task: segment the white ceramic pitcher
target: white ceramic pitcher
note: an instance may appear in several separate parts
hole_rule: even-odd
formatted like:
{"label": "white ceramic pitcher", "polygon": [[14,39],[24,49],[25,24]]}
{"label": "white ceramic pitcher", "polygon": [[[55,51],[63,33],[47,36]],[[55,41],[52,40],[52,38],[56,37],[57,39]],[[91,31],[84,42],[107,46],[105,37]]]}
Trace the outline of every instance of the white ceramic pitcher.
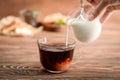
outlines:
{"label": "white ceramic pitcher", "polygon": [[90,21],[88,19],[88,15],[84,13],[84,7],[83,0],[80,1],[82,1],[81,4],[82,2],[81,6],[81,10],[79,10],[75,12],[73,12],[72,16],[69,20],[68,18],[67,25],[68,27],[72,26],[74,33],[76,37],[79,41],[88,43],[91,42],[95,41],[100,35],[101,33],[102,27],[100,22],[99,19],[94,19],[96,20]]}
{"label": "white ceramic pitcher", "polygon": [[75,19],[70,19],[68,22],[68,24],[70,27],[71,25],[74,32],[75,36],[79,41],[88,43],[91,42],[95,41],[100,35],[101,33],[102,27],[100,22],[99,19],[96,19],[92,21],[85,20],[79,19],[73,18]]}

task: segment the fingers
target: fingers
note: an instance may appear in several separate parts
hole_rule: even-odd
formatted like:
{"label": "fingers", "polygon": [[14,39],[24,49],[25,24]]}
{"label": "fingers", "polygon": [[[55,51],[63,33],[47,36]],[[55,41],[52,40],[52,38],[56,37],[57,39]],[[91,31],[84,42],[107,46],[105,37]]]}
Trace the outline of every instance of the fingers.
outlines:
{"label": "fingers", "polygon": [[93,7],[90,5],[85,5],[84,8],[85,13],[88,13]]}
{"label": "fingers", "polygon": [[[100,20],[102,23],[105,22],[109,17],[110,16],[114,10],[119,10],[120,9],[120,0],[87,0],[88,2],[91,3],[92,5],[94,5],[94,7],[96,8],[90,11],[89,13],[89,16],[88,17],[89,17],[89,20],[93,20],[97,17],[102,13],[102,11],[106,9],[105,13],[103,15]],[[96,5],[96,6],[95,6]],[[109,6],[108,6],[109,5]],[[107,6],[108,6],[108,7]]]}
{"label": "fingers", "polygon": [[111,4],[120,3],[120,0],[109,0],[109,4]]}
{"label": "fingers", "polygon": [[96,4],[95,0],[87,0],[88,2],[92,4]]}
{"label": "fingers", "polygon": [[117,5],[111,5],[107,7],[105,12],[101,18],[100,20],[102,23],[106,21],[111,15],[114,10],[120,10],[120,4],[115,4]]}
{"label": "fingers", "polygon": [[99,4],[101,0],[87,0],[88,2],[94,6],[98,5]]}
{"label": "fingers", "polygon": [[89,16],[89,20],[92,20],[99,16],[101,12],[105,9],[108,4],[107,2],[103,1],[101,1],[97,7],[93,10],[90,11]]}

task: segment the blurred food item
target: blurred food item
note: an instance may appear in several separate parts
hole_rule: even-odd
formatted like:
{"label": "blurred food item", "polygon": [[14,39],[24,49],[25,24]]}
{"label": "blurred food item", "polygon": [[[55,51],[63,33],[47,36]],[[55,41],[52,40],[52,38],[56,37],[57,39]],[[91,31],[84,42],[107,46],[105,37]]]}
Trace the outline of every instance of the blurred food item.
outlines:
{"label": "blurred food item", "polygon": [[21,16],[24,21],[29,24],[35,27],[40,27],[38,25],[37,18],[39,14],[39,11],[35,10],[31,10],[23,9],[25,10],[21,10],[20,13]]}
{"label": "blurred food item", "polygon": [[31,25],[27,24],[22,21],[17,17],[11,16],[7,16],[9,17],[6,17],[0,20],[0,34],[4,35],[17,36],[24,36],[29,35],[29,36],[33,35],[39,31],[43,30],[42,29],[42,27],[36,28],[32,27]]}
{"label": "blurred food item", "polygon": [[52,14],[45,17],[43,21],[44,30],[51,31],[61,31],[59,30],[63,27],[65,27],[66,23],[66,19],[68,18],[60,13],[54,13],[56,14]]}
{"label": "blurred food item", "polygon": [[60,13],[56,13],[49,15],[44,18],[44,22],[48,23],[55,22],[56,22],[60,20],[66,23],[66,16],[65,16]]}
{"label": "blurred food item", "polygon": [[66,25],[58,25],[54,23],[50,22],[52,23],[42,23],[43,27],[43,30],[47,31],[58,32],[64,32],[66,27],[64,26]]}

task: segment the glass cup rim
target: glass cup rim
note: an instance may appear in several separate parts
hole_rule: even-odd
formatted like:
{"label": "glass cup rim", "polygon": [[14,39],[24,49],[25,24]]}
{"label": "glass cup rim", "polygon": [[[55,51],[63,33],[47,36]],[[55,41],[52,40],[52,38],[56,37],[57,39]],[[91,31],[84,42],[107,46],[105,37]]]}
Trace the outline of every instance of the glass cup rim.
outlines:
{"label": "glass cup rim", "polygon": [[[64,43],[66,43],[66,39],[65,37],[60,37],[56,36],[58,37],[54,36],[52,37],[42,37],[37,39],[37,43],[39,46],[42,45],[46,45],[47,42],[46,41],[42,42],[39,42],[44,39],[44,40],[46,39],[50,40],[48,39],[62,39],[60,40],[64,39],[65,41]],[[70,37],[68,39],[68,46],[66,47],[75,46],[76,44],[76,40]],[[71,42],[70,43],[70,41],[71,41]]]}

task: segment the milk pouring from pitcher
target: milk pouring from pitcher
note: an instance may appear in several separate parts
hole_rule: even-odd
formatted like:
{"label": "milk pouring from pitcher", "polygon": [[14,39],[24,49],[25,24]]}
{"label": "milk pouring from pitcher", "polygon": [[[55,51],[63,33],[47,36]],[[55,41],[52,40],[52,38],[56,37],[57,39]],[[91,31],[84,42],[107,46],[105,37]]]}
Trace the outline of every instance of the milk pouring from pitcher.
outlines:
{"label": "milk pouring from pitcher", "polygon": [[79,16],[75,18],[71,18],[67,21],[67,25],[70,27],[72,27],[74,33],[76,38],[81,42],[88,43],[95,41],[100,35],[102,30],[102,27],[100,22],[99,19],[96,19],[92,21],[89,21],[86,15],[85,15],[83,6],[82,5],[81,11]]}

